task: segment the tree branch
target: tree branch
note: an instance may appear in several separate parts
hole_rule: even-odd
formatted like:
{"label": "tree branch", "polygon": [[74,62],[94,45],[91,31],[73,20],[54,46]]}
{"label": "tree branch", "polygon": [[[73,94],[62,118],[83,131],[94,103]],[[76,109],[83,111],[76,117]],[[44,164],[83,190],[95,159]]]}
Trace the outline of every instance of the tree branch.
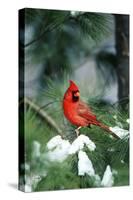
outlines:
{"label": "tree branch", "polygon": [[71,15],[68,14],[65,19],[64,18],[60,24],[57,23],[54,27],[53,25],[52,28],[49,28],[43,31],[43,33],[38,36],[38,37],[34,39],[30,42],[24,45],[24,49],[25,48],[31,45],[39,40],[48,32],[52,31],[56,28],[57,28],[68,19],[69,19],[69,16]]}
{"label": "tree branch", "polygon": [[62,131],[59,127],[54,120],[55,119],[53,119],[48,115],[46,111],[42,110],[40,110],[40,107],[29,99],[27,98],[25,98],[24,101],[24,103],[28,105],[28,107],[29,105],[31,109],[32,108],[42,119],[46,121],[49,126],[56,130],[56,132],[62,136],[63,137]]}

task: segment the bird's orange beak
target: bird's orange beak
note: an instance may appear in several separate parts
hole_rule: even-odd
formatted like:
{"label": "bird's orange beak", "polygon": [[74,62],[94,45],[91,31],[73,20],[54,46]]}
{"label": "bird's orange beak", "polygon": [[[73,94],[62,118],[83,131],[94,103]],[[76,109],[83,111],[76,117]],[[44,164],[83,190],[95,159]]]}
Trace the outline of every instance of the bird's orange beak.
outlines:
{"label": "bird's orange beak", "polygon": [[74,95],[75,97],[79,97],[80,96],[80,92],[76,92]]}

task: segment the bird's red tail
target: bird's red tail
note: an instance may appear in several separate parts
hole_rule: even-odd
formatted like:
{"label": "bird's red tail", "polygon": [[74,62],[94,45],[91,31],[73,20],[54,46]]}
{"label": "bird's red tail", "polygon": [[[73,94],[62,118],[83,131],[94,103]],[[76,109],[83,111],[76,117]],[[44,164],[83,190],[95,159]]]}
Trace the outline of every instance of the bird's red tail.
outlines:
{"label": "bird's red tail", "polygon": [[98,126],[107,131],[107,133],[112,135],[114,137],[118,139],[120,139],[120,137],[118,136],[113,132],[109,129],[109,127],[100,122],[98,122],[97,125]]}

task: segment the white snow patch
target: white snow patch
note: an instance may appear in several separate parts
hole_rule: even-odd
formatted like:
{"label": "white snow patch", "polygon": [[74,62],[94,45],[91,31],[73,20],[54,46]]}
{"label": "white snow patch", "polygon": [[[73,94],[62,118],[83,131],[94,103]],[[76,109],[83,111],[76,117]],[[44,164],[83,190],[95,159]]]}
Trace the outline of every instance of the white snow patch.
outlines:
{"label": "white snow patch", "polygon": [[129,124],[130,123],[130,119],[128,119],[125,121]]}
{"label": "white snow patch", "polygon": [[31,182],[33,190],[37,185],[40,180],[41,182],[41,176],[37,175],[33,175],[31,178]]}
{"label": "white snow patch", "polygon": [[117,119],[117,116],[115,115],[112,117],[115,119]]}
{"label": "white snow patch", "polygon": [[41,180],[41,176],[33,174],[31,175],[32,174],[28,175],[25,175],[25,192],[30,192],[34,191],[34,189],[37,185],[40,180]]}
{"label": "white snow patch", "polygon": [[51,161],[57,161],[61,162],[65,160],[69,154],[73,154],[77,152],[82,149],[86,145],[90,151],[94,151],[96,147],[94,143],[89,139],[90,138],[84,135],[81,135],[77,138],[75,140],[72,144],[67,140],[62,139],[60,135],[58,135],[54,137],[47,143],[47,149],[49,150],[45,156]]}
{"label": "white snow patch", "polygon": [[79,135],[71,145],[69,152],[69,154],[73,154],[80,150],[84,148],[85,144],[87,146],[90,151],[94,151],[96,147],[97,146],[93,143],[95,142],[93,142],[89,139],[90,138],[84,135],[80,135],[80,137]]}
{"label": "white snow patch", "polygon": [[111,170],[111,168],[108,164],[107,166],[103,176],[101,183],[101,186],[107,187],[111,187],[114,183],[114,179],[113,174]]}
{"label": "white snow patch", "polygon": [[72,11],[70,12],[72,16],[76,16],[76,11]]}
{"label": "white snow patch", "polygon": [[117,126],[113,127],[109,127],[111,128],[109,129],[122,139],[123,138],[129,134],[129,131],[127,130],[125,130]]}
{"label": "white snow patch", "polygon": [[50,151],[51,150],[58,145],[62,143],[62,139],[60,135],[58,135],[54,137],[47,143],[47,147]]}
{"label": "white snow patch", "polygon": [[113,147],[108,149],[107,150],[107,151],[112,152],[116,151],[115,150]]}
{"label": "white snow patch", "polygon": [[124,164],[125,163],[124,160],[121,160],[121,163]]}
{"label": "white snow patch", "polygon": [[[80,12],[78,11],[70,11],[70,12],[73,17],[77,17],[75,16],[79,15]],[[82,13],[83,13],[83,12],[82,11]]]}
{"label": "white snow patch", "polygon": [[86,153],[81,150],[78,152],[78,160],[79,158],[78,165],[78,175],[81,176],[85,176],[83,175],[88,174],[90,176],[94,176],[95,174],[95,172],[91,161],[88,157]]}
{"label": "white snow patch", "polygon": [[25,185],[25,192],[32,192],[32,187],[28,185]]}
{"label": "white snow patch", "polygon": [[50,140],[47,144],[47,147],[49,151],[48,152],[46,155],[49,160],[52,161],[58,161],[60,162],[64,161],[67,157],[69,153],[69,150],[71,145],[68,140],[65,140],[60,137],[62,136],[56,136]]}

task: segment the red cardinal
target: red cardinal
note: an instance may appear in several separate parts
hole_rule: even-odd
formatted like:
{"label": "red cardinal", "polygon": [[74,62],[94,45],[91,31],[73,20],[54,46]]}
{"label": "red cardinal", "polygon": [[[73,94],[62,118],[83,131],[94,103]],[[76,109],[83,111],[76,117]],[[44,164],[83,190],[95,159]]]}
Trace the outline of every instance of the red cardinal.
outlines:
{"label": "red cardinal", "polygon": [[91,110],[88,105],[80,100],[80,94],[78,86],[72,81],[70,79],[70,85],[66,92],[65,92],[63,100],[63,108],[65,117],[74,125],[78,127],[75,131],[76,131],[78,137],[79,131],[79,129],[82,127],[90,127],[91,124],[94,125],[98,126],[105,130],[116,138],[120,138],[117,135],[112,132],[111,131],[108,126],[107,126],[103,124],[99,121],[98,121],[96,117]]}

